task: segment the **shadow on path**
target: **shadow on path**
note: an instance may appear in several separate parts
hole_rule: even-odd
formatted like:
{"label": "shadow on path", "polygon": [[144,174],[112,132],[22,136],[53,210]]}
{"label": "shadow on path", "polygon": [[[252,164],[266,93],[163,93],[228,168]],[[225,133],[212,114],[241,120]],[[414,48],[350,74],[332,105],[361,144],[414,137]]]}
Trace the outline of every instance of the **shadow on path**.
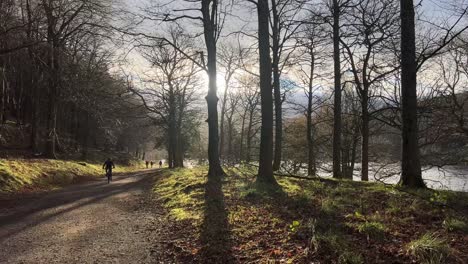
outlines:
{"label": "shadow on path", "polygon": [[234,263],[235,259],[232,255],[232,247],[231,234],[228,221],[228,213],[225,205],[221,179],[211,179],[209,178],[205,186],[205,202],[204,217],[201,229],[201,234],[200,238],[202,246],[199,256],[203,263]]}
{"label": "shadow on path", "polygon": [[[0,215],[0,242],[24,230],[38,225],[48,220],[81,207],[88,205],[118,194],[144,188],[151,185],[152,177],[146,177],[158,171],[147,171],[134,173],[130,173],[116,177],[110,185],[103,181],[76,185],[60,190],[48,193],[36,199],[29,199],[25,201],[26,204],[21,208],[14,208],[11,213],[4,215]],[[11,228],[2,229],[8,226]]]}

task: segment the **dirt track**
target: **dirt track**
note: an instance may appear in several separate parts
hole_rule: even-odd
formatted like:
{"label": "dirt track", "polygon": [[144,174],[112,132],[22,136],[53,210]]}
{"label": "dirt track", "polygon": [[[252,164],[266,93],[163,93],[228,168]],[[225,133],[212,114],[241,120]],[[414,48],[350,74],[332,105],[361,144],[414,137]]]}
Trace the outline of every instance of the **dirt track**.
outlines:
{"label": "dirt track", "polygon": [[167,263],[160,255],[157,242],[160,224],[166,218],[156,212],[150,198],[153,176],[157,174],[156,170],[118,176],[114,176],[114,182],[108,185],[104,179],[73,186],[46,194],[15,200],[15,204],[7,207],[0,205],[0,263]]}

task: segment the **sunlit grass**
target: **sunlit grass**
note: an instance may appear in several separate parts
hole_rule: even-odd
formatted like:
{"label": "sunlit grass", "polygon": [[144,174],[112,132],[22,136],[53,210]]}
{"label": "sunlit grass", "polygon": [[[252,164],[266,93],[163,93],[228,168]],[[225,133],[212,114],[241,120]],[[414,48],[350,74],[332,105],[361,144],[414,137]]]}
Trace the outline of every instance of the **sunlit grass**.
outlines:
{"label": "sunlit grass", "polygon": [[450,253],[450,249],[448,245],[446,240],[437,235],[433,233],[427,233],[415,240],[414,240],[408,244],[407,248],[409,253],[414,256],[422,263],[433,264],[446,263],[446,259]]}
{"label": "sunlit grass", "polygon": [[[422,190],[414,191],[377,183],[366,183],[325,179],[303,180],[291,178],[276,177],[280,188],[260,185],[255,181],[256,171],[250,166],[242,166],[225,168],[226,176],[222,178],[222,187],[230,232],[235,237],[237,254],[253,257],[245,261],[271,261],[282,259],[286,263],[301,263],[309,257],[322,259],[334,263],[364,263],[369,254],[364,245],[382,247],[391,242],[392,254],[406,250],[412,259],[422,262],[420,253],[428,239],[421,240],[404,229],[418,227],[415,222],[435,215],[442,216],[447,213],[439,208],[444,204],[451,205],[464,204],[458,198],[466,197],[462,193],[441,192],[430,190]],[[204,187],[207,180],[207,167],[200,167],[191,169],[164,170],[161,178],[157,180],[154,189],[173,219],[177,221],[189,220],[192,226],[201,226],[202,220],[206,218],[205,191]],[[454,232],[464,229],[463,220],[446,217],[446,221],[442,224],[447,231]],[[403,242],[408,235],[414,240],[410,247]],[[283,245],[278,249],[277,244]]]}
{"label": "sunlit grass", "polygon": [[[15,192],[22,188],[52,189],[66,185],[87,177],[104,177],[104,173],[102,169],[102,164],[96,164],[78,161],[51,160],[47,159],[0,159],[0,192]],[[135,170],[135,166],[117,166],[114,172],[126,172]]]}

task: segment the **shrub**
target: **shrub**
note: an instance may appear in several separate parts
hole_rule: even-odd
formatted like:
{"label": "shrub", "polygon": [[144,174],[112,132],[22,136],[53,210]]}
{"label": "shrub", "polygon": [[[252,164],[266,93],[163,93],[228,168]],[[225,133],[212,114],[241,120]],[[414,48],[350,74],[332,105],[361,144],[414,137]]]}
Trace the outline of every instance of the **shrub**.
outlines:
{"label": "shrub", "polygon": [[409,243],[407,247],[409,254],[410,254],[417,258],[419,262],[424,263],[432,264],[445,263],[446,258],[449,257],[450,249],[446,241],[433,233],[426,233],[420,238]]}
{"label": "shrub", "polygon": [[445,219],[442,225],[446,230],[451,232],[454,231],[459,231],[467,233],[468,231],[468,224],[464,221],[459,219],[453,218],[448,218],[446,219]]}
{"label": "shrub", "polygon": [[386,229],[385,225],[379,222],[371,221],[369,222],[365,222],[358,225],[357,228],[360,233],[366,234],[368,238],[378,239],[380,240],[384,238]]}

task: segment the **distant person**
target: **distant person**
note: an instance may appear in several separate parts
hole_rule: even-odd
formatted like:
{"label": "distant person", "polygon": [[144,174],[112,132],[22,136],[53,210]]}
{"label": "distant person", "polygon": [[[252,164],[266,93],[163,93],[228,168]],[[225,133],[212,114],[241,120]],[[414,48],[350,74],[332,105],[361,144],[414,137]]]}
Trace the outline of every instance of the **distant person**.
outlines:
{"label": "distant person", "polygon": [[149,161],[145,161],[146,165],[146,168],[150,167],[149,166]]}
{"label": "distant person", "polygon": [[107,178],[109,184],[112,180],[112,169],[116,167],[115,166],[113,162],[109,157],[104,163],[103,165],[103,169],[105,169]]}
{"label": "distant person", "polygon": [[159,163],[159,168],[163,167],[162,166],[162,160],[160,160]]}
{"label": "distant person", "polygon": [[153,167],[154,162],[152,161],[150,163],[152,169]]}

